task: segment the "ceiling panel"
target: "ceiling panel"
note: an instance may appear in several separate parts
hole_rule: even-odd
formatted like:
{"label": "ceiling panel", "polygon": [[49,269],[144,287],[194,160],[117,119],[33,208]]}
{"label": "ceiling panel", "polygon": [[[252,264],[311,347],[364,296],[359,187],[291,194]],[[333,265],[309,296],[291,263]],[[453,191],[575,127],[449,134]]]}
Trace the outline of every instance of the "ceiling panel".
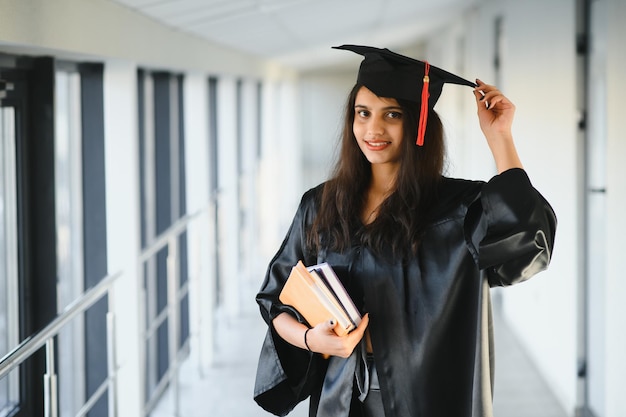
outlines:
{"label": "ceiling panel", "polygon": [[330,46],[346,43],[367,43],[385,46],[397,43],[416,42],[420,36],[448,19],[458,16],[476,0],[261,0],[113,0],[171,27],[244,52],[299,65],[307,65],[306,55],[330,51]]}
{"label": "ceiling panel", "polygon": [[207,23],[213,21],[218,21],[228,19],[236,19],[240,16],[245,16],[257,12],[255,0],[219,1],[185,0],[173,1],[169,0],[141,8],[140,11],[150,15],[166,23],[182,28],[190,28],[199,23]]}
{"label": "ceiling panel", "polygon": [[[298,40],[306,45],[313,45],[342,37],[347,33],[360,33],[379,29],[379,15],[380,5],[383,1],[370,2],[373,7],[363,8],[355,7],[363,1],[353,0],[334,1],[330,0],[324,0],[313,3],[302,4],[301,7],[284,9],[276,13],[276,18],[286,30],[297,36]],[[294,42],[294,49],[298,48]]]}
{"label": "ceiling panel", "polygon": [[[280,53],[291,48],[294,41],[291,36],[287,36],[284,28],[277,24],[272,16],[250,14],[250,15],[241,16],[234,20],[229,19],[215,20],[205,24],[194,25],[190,27],[191,32],[203,37],[224,45],[264,57],[269,57]],[[233,25],[243,29],[233,30]]]}

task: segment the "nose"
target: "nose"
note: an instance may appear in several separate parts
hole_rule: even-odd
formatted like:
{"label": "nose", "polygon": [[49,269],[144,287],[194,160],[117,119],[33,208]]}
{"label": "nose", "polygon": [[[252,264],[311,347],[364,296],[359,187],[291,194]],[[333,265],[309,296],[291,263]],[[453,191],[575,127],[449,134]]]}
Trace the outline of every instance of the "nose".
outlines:
{"label": "nose", "polygon": [[384,132],[384,124],[382,121],[375,117],[371,117],[368,122],[367,129],[367,131],[368,135],[373,136],[379,136],[383,134]]}

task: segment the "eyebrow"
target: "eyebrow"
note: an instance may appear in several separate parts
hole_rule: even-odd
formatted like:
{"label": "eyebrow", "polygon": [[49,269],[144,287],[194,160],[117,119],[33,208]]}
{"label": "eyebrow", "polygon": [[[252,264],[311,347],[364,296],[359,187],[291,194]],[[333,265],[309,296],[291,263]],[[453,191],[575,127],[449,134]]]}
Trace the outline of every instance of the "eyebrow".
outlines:
{"label": "eyebrow", "polygon": [[[399,106],[389,106],[382,108],[382,110],[401,110],[403,109]],[[355,106],[353,107],[358,108],[369,109],[369,107],[365,105],[359,104],[355,104]]]}

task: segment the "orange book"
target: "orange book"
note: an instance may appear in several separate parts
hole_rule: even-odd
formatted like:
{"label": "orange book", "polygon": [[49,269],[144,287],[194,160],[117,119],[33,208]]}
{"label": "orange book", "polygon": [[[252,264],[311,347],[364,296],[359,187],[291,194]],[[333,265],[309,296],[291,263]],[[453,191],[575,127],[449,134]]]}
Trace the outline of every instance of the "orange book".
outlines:
{"label": "orange book", "polygon": [[293,268],[279,297],[282,303],[293,307],[305,318],[309,325],[313,327],[322,322],[333,319],[337,322],[334,330],[339,336],[343,336],[358,326],[361,320],[361,316],[338,278],[330,266],[326,263],[306,268],[300,260]]}

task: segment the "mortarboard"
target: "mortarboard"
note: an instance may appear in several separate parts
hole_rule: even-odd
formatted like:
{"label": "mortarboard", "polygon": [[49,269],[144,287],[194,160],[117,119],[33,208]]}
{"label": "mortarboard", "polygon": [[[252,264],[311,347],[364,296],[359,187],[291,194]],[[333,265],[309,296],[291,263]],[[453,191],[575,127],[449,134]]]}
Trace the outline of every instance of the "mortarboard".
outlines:
{"label": "mortarboard", "polygon": [[417,145],[422,146],[424,137],[429,109],[432,109],[440,96],[445,83],[450,83],[475,87],[476,84],[451,73],[431,65],[426,61],[421,61],[395,53],[389,50],[367,46],[351,45],[343,45],[332,48],[352,51],[364,57],[358,72],[357,83],[362,84],[378,96],[408,100],[421,104],[418,130]]}

